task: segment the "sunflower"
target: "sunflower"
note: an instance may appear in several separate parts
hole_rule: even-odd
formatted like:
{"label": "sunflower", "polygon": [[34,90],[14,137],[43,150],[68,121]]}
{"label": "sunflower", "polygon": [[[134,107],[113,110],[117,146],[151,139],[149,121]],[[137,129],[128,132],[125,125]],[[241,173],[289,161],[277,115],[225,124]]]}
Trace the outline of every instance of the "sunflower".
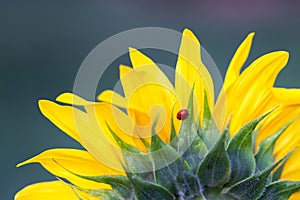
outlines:
{"label": "sunflower", "polygon": [[129,55],[133,67],[120,65],[120,80],[124,92],[123,96],[111,90],[104,91],[97,98],[97,102],[88,101],[72,93],[63,93],[56,98],[56,102],[41,99],[38,104],[42,114],[63,131],[82,145],[83,149],[70,149],[64,148],[47,150],[36,156],[19,164],[40,163],[43,167],[59,179],[54,181],[37,183],[24,188],[15,195],[15,200],[56,199],[205,199],[299,199],[300,195],[296,192],[300,189],[300,165],[297,161],[300,157],[300,151],[297,147],[300,143],[298,132],[300,125],[300,90],[273,87],[276,77],[288,62],[289,53],[282,51],[275,51],[259,57],[241,72],[250,52],[254,33],[250,33],[238,48],[229,65],[221,92],[215,102],[213,81],[209,72],[201,60],[200,43],[190,30],[184,29],[177,60],[174,86],[155,63],[137,49],[129,48]]}

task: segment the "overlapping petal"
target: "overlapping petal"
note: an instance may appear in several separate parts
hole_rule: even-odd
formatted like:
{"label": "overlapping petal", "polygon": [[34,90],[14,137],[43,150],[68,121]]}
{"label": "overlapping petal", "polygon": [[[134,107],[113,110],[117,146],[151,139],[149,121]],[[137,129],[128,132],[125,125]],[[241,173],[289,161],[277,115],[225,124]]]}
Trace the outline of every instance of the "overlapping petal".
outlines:
{"label": "overlapping petal", "polygon": [[[120,80],[122,84],[125,96],[124,98],[111,91],[106,91],[98,96],[99,101],[111,102],[116,105],[127,109],[128,114],[135,125],[135,135],[138,135],[144,138],[151,138],[151,130],[153,119],[160,113],[159,119],[156,128],[159,136],[168,144],[172,117],[174,109],[179,110],[181,106],[180,102],[171,83],[162,71],[155,65],[153,61],[137,50],[130,48],[130,57],[132,62],[133,68],[121,65],[120,68]],[[175,129],[179,130],[180,121],[175,121]]]}
{"label": "overlapping petal", "polygon": [[[116,142],[111,134],[107,131],[102,131],[107,129],[106,125],[101,127],[98,123],[95,122],[96,119],[90,116],[86,113],[78,109],[71,106],[62,106],[56,103],[46,100],[42,100],[38,103],[41,108],[42,112],[51,121],[60,128],[68,133],[72,134],[72,136],[77,137],[77,139],[82,145],[85,148],[94,156],[100,161],[111,164],[111,166],[121,170],[122,168],[119,161],[123,161],[121,153]],[[87,106],[92,104],[77,96],[69,95],[65,95],[61,97],[61,101],[67,103],[72,104],[83,105]],[[99,151],[99,145],[106,150],[102,151],[104,150]],[[48,105],[47,109],[43,108]],[[97,154],[95,150],[93,149],[97,149]],[[42,110],[48,110],[46,112]]]}
{"label": "overlapping petal", "polygon": [[183,32],[178,58],[176,66],[175,83],[175,88],[183,107],[187,106],[188,101],[191,90],[194,89],[197,104],[197,108],[200,109],[200,117],[202,121],[204,106],[204,93],[206,90],[209,105],[212,110],[214,102],[214,95],[213,82],[211,77],[208,71],[202,62],[201,57],[200,48],[200,44],[194,34],[190,30],[186,29]]}
{"label": "overlapping petal", "polygon": [[74,117],[74,115],[82,117],[83,121],[87,121],[88,116],[86,114],[79,110],[73,107],[69,106],[62,106],[50,101],[46,100],[41,100],[38,102],[41,113],[60,129],[74,139],[80,143],[80,138],[77,131],[75,122]]}
{"label": "overlapping petal", "polygon": [[17,200],[70,200],[78,200],[79,195],[83,200],[98,200],[100,199],[87,194],[73,188],[69,185],[66,184],[61,181],[51,181],[49,182],[42,182],[34,184],[27,186],[21,190],[16,194],[14,199]]}
{"label": "overlapping petal", "polygon": [[217,122],[219,126],[224,127],[227,119],[231,116],[230,131],[233,134],[247,123],[255,119],[264,113],[273,108],[280,103],[272,94],[271,89],[277,76],[280,71],[286,64],[288,60],[288,53],[283,51],[278,51],[267,54],[259,58],[252,63],[242,73],[230,86],[219,98],[215,108],[215,113],[224,112],[224,119],[219,119],[216,117]]}
{"label": "overlapping petal", "polygon": [[238,48],[231,61],[228,67],[224,81],[223,89],[224,87],[225,91],[231,85],[232,85],[239,76],[242,68],[248,57],[251,48],[254,35],[254,33],[250,33],[246,38],[241,44]]}
{"label": "overlapping petal", "polygon": [[[145,147],[141,141],[139,135],[135,135],[135,125],[129,117],[123,111],[109,103],[99,102],[90,102],[85,100],[78,96],[71,93],[63,93],[57,97],[57,101],[69,104],[73,104],[79,106],[84,106],[85,110],[86,110],[90,120],[103,130],[103,134],[105,135],[110,142],[116,145],[116,143],[109,129],[112,129],[115,134],[125,142],[142,150],[145,150]],[[83,130],[81,137],[85,137],[85,134]]]}
{"label": "overlapping petal", "polygon": [[82,178],[75,175],[76,174],[86,176],[114,175],[125,175],[125,173],[121,171],[115,170],[110,168],[96,160],[86,151],[82,150],[70,149],[52,149],[45,151],[30,159],[19,164],[18,166],[20,166],[31,163],[40,163],[43,167],[56,176],[66,179],[72,183],[82,188],[89,189],[111,189],[110,185],[95,182],[88,180]]}

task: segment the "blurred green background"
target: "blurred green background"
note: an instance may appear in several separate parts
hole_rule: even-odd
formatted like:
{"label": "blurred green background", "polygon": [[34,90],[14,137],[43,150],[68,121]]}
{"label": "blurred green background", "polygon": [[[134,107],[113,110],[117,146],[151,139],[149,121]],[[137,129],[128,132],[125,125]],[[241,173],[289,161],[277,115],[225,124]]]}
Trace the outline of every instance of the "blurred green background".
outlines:
{"label": "blurred green background", "polygon": [[[213,58],[223,75],[228,64],[237,46],[249,32],[255,31],[256,35],[250,58],[252,60],[264,53],[281,49],[288,50],[290,54],[290,60],[287,68],[281,72],[276,84],[280,86],[293,87],[300,86],[299,69],[300,57],[300,2],[282,0],[264,1],[254,0],[250,2],[236,0],[220,1],[162,1],[130,0],[126,1],[74,0],[53,0],[49,1],[41,0],[0,0],[0,60],[1,122],[0,156],[1,160],[0,171],[1,175],[0,190],[0,199],[13,199],[14,194],[25,185],[39,181],[55,179],[40,166],[35,164],[17,169],[16,164],[46,149],[57,147],[80,147],[41,115],[37,106],[37,100],[41,98],[53,99],[62,92],[72,90],[74,79],[82,61],[93,48],[108,37],[128,29],[148,26],[163,27],[181,31],[186,27],[191,28],[200,39],[202,44]],[[117,80],[117,70],[120,63],[116,61],[107,72],[107,80],[102,83],[100,89],[112,87],[112,80]],[[174,65],[176,60],[169,59],[166,63]],[[128,57],[121,61],[129,64]]]}

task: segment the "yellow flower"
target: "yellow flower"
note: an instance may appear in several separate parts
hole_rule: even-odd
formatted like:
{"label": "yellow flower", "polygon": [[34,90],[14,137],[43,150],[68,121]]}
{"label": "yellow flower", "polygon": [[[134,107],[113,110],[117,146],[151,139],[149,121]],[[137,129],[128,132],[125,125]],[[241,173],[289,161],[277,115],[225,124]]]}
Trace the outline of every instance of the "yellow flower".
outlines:
{"label": "yellow flower", "polygon": [[[288,53],[284,51],[271,52],[253,61],[242,73],[241,70],[249,54],[254,33],[250,33],[238,48],[229,65],[222,89],[214,105],[214,91],[212,78],[201,60],[200,49],[200,43],[190,30],[184,29],[176,66],[175,81],[175,87],[153,61],[136,49],[130,48],[129,53],[132,67],[120,65],[120,79],[124,92],[124,97],[111,90],[104,91],[98,97],[99,102],[90,102],[70,93],[64,93],[58,96],[56,101],[65,104],[63,105],[47,100],[39,100],[39,107],[43,115],[63,131],[82,145],[87,150],[65,149],[50,149],[18,165],[19,166],[30,163],[37,162],[54,175],[65,179],[72,183],[75,188],[59,180],[58,181],[38,183],[24,188],[16,194],[15,200],[56,199],[78,199],[78,195],[83,199],[98,199],[79,189],[77,187],[89,190],[100,189],[111,190],[111,185],[95,182],[76,175],[89,176],[117,175],[126,176],[122,164],[124,160],[121,150],[111,131],[126,143],[139,149],[144,152],[148,151],[145,143],[151,143],[152,123],[159,111],[160,113],[155,129],[162,141],[169,144],[171,128],[173,124],[177,135],[183,122],[175,117],[180,109],[187,108],[190,92],[194,90],[194,120],[200,119],[200,126],[203,126],[204,111],[205,104],[203,98],[207,97],[209,107],[218,126],[222,131],[229,122],[229,131],[232,137],[245,125],[261,116],[276,107],[265,119],[258,130],[256,145],[298,116],[300,112],[300,89],[274,88],[274,82],[278,74],[288,62]],[[296,119],[279,138],[275,146],[274,155],[277,161],[300,144],[300,137],[297,132],[300,128],[300,120]],[[294,180],[300,180],[300,151],[296,149],[283,168],[281,179]],[[299,199],[300,195],[296,193],[289,199]],[[77,108],[81,105],[85,111]],[[126,113],[121,110],[126,108]]]}

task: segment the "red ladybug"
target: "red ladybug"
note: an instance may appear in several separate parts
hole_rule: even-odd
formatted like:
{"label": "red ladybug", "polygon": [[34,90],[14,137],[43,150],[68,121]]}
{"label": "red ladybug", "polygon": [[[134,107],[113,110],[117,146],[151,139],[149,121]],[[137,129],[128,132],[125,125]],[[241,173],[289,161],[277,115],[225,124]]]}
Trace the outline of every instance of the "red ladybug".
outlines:
{"label": "red ladybug", "polygon": [[187,109],[180,109],[182,110],[178,111],[177,115],[177,119],[179,120],[183,120],[187,118],[189,114]]}

